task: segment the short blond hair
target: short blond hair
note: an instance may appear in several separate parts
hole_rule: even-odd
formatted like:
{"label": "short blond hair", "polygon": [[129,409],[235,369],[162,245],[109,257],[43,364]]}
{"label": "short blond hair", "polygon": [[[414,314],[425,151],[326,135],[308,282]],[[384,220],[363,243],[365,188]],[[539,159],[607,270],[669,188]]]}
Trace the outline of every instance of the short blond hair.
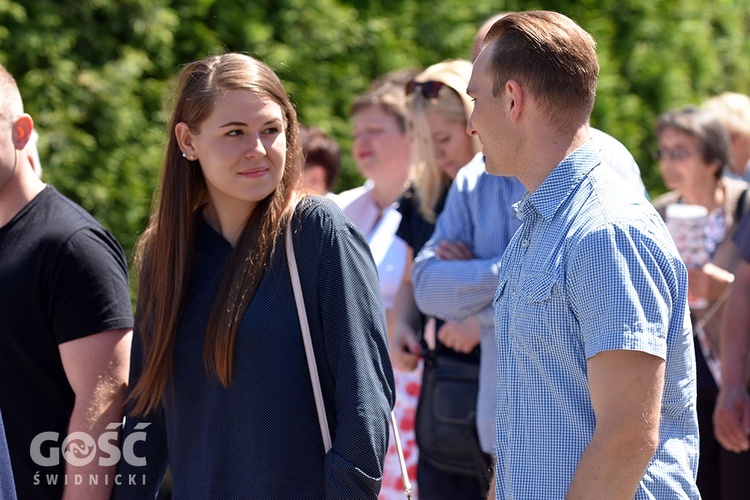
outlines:
{"label": "short blond hair", "polygon": [[350,117],[367,108],[378,107],[395,118],[401,132],[405,134],[409,129],[405,87],[406,83],[417,74],[417,70],[407,68],[392,71],[374,80],[368,90],[356,97],[350,108]]}
{"label": "short blond hair", "polygon": [[730,134],[734,133],[738,133],[746,137],[750,137],[750,99],[747,95],[731,92],[725,92],[705,101],[702,106],[702,109],[711,113],[726,129]]}

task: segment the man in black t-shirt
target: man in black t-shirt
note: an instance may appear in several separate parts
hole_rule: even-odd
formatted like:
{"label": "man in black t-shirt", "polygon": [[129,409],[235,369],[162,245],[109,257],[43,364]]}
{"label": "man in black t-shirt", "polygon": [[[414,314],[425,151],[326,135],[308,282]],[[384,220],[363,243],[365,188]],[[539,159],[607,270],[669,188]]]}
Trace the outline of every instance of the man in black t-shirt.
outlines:
{"label": "man in black t-shirt", "polygon": [[117,430],[121,422],[128,374],[133,321],[130,303],[126,260],[119,243],[84,210],[40,181],[24,149],[33,132],[33,120],[26,113],[14,78],[0,64],[0,292],[0,404],[18,499],[60,498],[65,493],[77,498],[109,498],[118,459]]}

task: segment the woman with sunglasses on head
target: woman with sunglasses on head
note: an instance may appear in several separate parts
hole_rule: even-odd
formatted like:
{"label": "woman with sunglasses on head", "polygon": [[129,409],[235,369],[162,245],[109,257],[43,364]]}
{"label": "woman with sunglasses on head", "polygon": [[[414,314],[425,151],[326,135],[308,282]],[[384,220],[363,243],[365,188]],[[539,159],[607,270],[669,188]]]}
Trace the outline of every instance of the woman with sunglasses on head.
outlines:
{"label": "woman with sunglasses on head", "polygon": [[[750,207],[746,190],[748,186],[744,181],[722,178],[722,173],[731,160],[731,148],[728,135],[719,121],[707,112],[689,106],[682,109],[666,112],[657,119],[656,130],[659,146],[657,155],[661,172],[665,185],[672,190],[654,199],[653,204],[668,224],[679,247],[681,237],[675,232],[676,216],[671,206],[696,205],[707,215],[700,219],[702,239],[698,253],[680,253],[688,268],[690,306],[695,338],[698,398],[698,415],[700,438],[700,460],[697,479],[697,485],[704,499],[717,499],[750,498],[750,452],[735,454],[722,449],[714,436],[712,418],[720,381],[719,350],[719,329],[726,293],[733,279],[733,272],[739,261],[739,252],[732,239],[740,220]],[[702,252],[708,263],[692,263],[693,256]]]}
{"label": "woman with sunglasses on head", "polygon": [[[377,498],[388,437],[389,414],[394,401],[392,372],[388,358],[386,328],[375,267],[365,240],[337,206],[323,197],[301,195],[297,189],[303,161],[296,113],[277,75],[266,65],[246,55],[230,53],[189,63],[181,73],[176,94],[158,203],[139,245],[138,342],[134,342],[131,379],[131,411],[123,435],[124,449],[119,472],[123,478],[115,498],[154,498],[168,461],[172,472],[172,488],[175,498],[309,498]],[[324,446],[284,241],[290,229],[332,444],[330,451]]]}
{"label": "woman with sunglasses on head", "polygon": [[[428,318],[418,310],[413,295],[411,279],[411,267],[414,257],[431,237],[438,216],[442,210],[450,186],[460,168],[471,161],[480,148],[478,141],[466,133],[467,122],[474,105],[465,91],[471,75],[472,65],[466,60],[449,60],[430,66],[407,84],[408,103],[412,125],[411,146],[414,175],[411,185],[399,202],[399,209],[403,217],[397,234],[408,244],[407,269],[396,299],[396,324],[391,343],[391,354],[396,369],[413,370],[419,366],[419,353],[429,344],[425,378],[436,356],[458,359],[479,367],[480,326],[472,317],[459,324]],[[487,491],[489,473],[485,477],[446,471],[433,462],[434,457],[428,457],[426,448],[419,456],[417,478],[422,499],[484,499]],[[481,471],[483,465],[469,459],[465,465],[470,470]],[[417,332],[430,339],[422,346]],[[477,440],[476,451],[481,455]],[[423,385],[421,399],[427,386]]]}

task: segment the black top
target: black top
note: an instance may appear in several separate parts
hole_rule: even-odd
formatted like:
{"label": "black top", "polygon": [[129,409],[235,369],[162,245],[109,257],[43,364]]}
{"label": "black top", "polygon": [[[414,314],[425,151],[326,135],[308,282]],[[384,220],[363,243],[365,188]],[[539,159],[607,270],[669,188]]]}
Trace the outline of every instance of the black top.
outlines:
{"label": "black top", "polygon": [[[152,422],[145,430],[145,445],[139,442],[135,455],[146,457],[146,467],[131,467],[121,460],[119,472],[125,477],[135,473],[137,488],[116,488],[115,498],[153,498],[168,459],[172,469],[172,490],[175,498],[311,499],[332,498],[377,498],[388,441],[389,414],[394,403],[394,382],[388,353],[385,317],[375,266],[365,239],[338,207],[328,200],[311,196],[301,203],[294,220],[294,246],[333,444],[331,452],[324,452],[286,256],[283,230],[279,235],[269,266],[239,324],[234,355],[233,380],[227,389],[203,370],[204,334],[221,275],[232,248],[224,238],[200,218],[193,276],[175,344],[172,390],[166,392],[163,412],[142,418],[128,418],[124,436],[136,435],[138,422]],[[142,363],[140,335],[136,335],[130,384],[138,377]]]}
{"label": "black top", "polygon": [[[61,195],[53,187],[47,187],[0,230],[0,356],[0,401],[15,478],[17,493],[20,499],[60,498],[64,482],[64,462],[58,449],[65,438],[74,402],[74,394],[67,380],[58,349],[59,344],[105,331],[133,327],[126,258],[116,239],[80,207]],[[42,466],[30,456],[31,441],[42,432],[56,433],[57,438],[43,441],[40,454],[56,462],[56,466]],[[38,470],[40,475],[35,486],[34,475]]]}
{"label": "black top", "polygon": [[[402,215],[402,219],[396,234],[413,249],[413,254],[415,257],[431,237],[435,227],[435,223],[428,222],[420,212],[418,195],[414,189],[413,185],[410,185],[399,200],[398,205],[398,210]],[[436,345],[435,352],[479,362],[479,345],[469,354],[460,353],[446,346],[436,339]],[[442,211],[451,185],[447,185],[437,202],[435,208],[436,218]],[[420,322],[422,331],[425,325],[427,317],[420,310]],[[436,317],[436,331],[440,329],[444,321]],[[420,338],[422,345],[426,348],[424,340]]]}

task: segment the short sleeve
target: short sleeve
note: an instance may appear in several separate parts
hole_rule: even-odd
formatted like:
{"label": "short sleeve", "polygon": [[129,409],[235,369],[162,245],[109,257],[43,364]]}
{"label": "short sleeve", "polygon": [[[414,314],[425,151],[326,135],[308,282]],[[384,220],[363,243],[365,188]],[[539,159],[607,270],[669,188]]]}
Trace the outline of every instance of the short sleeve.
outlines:
{"label": "short sleeve", "polygon": [[589,358],[604,350],[638,350],[666,359],[667,349],[667,329],[674,306],[672,298],[676,296],[680,277],[674,260],[664,253],[657,242],[646,234],[631,227],[624,228],[616,225],[610,225],[585,236],[574,251],[573,262],[566,276],[566,284],[572,300],[571,306],[580,324],[586,357]]}
{"label": "short sleeve", "polygon": [[49,293],[50,315],[55,337],[58,344],[106,331],[124,328],[132,328],[133,321],[130,297],[127,265],[123,251],[118,242],[105,230],[97,228],[85,228],[74,233],[61,249],[60,255],[55,267]]}
{"label": "short sleeve", "polygon": [[413,221],[417,201],[413,187],[410,186],[399,200],[398,203],[398,211],[402,216],[400,224],[396,232],[396,236],[402,239],[409,247],[414,248],[414,242],[413,240],[415,232],[412,221]]}

